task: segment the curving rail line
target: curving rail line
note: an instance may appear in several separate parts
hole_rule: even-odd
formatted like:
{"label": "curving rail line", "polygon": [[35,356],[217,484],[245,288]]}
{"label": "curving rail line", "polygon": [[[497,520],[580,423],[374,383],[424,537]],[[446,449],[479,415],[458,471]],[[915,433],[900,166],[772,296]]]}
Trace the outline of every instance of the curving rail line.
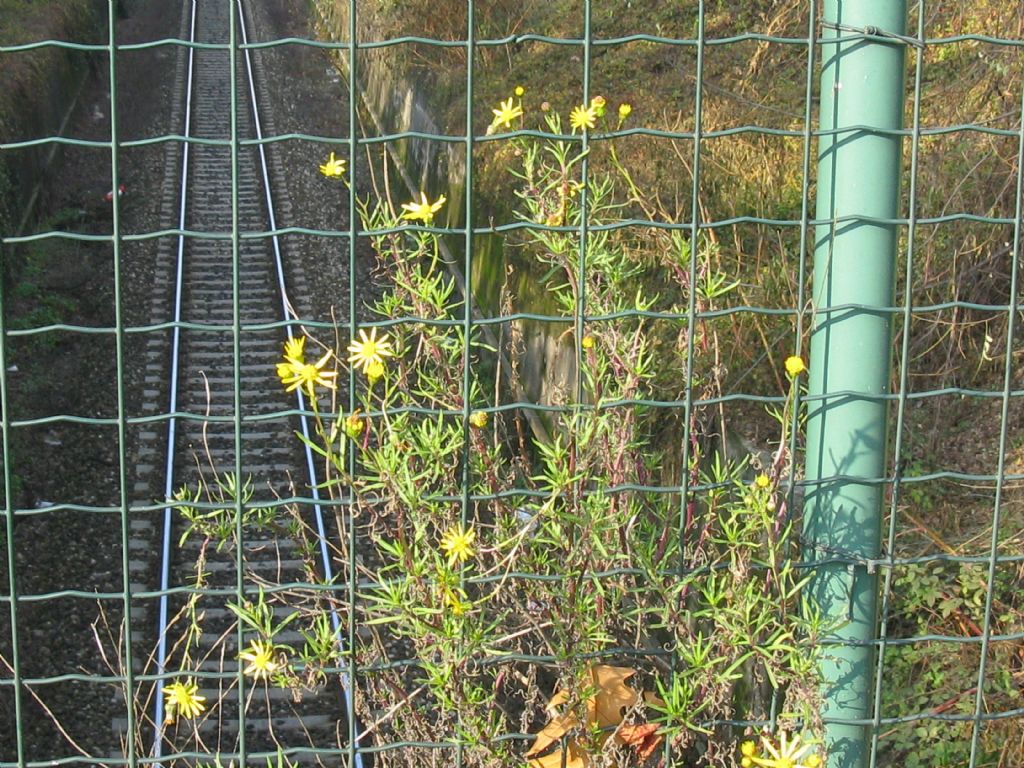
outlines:
{"label": "curving rail line", "polygon": [[[184,99],[185,103],[177,228],[176,261],[171,322],[168,419],[163,470],[165,499],[172,498],[176,488],[198,483],[205,468],[242,478],[249,472],[278,491],[287,488],[291,475],[306,476],[313,497],[311,525],[318,537],[320,575],[329,583],[333,577],[312,451],[297,456],[293,422],[280,414],[294,407],[303,415],[307,405],[300,390],[290,404],[272,372],[282,346],[281,321],[294,320],[286,287],[286,266],[278,236],[245,238],[242,234],[278,231],[265,146],[241,141],[263,138],[253,67],[248,42],[241,0],[236,4],[189,1],[186,10],[189,31]],[[322,693],[301,710],[280,691],[268,690],[264,701],[250,713],[251,698],[239,701],[234,724],[223,718],[210,723],[204,742],[219,750],[246,753],[283,744],[303,744],[293,753],[300,761],[315,760],[318,749],[339,748],[338,733],[346,733],[353,709],[351,686],[343,671],[341,700]],[[197,559],[203,557],[210,586],[221,594],[246,594],[242,568],[228,555],[196,543],[179,547],[181,521],[172,506],[163,509],[159,559],[159,596],[155,666],[158,688],[170,680],[169,624]],[[302,556],[286,550],[288,542],[247,537],[236,553],[249,571],[272,570],[279,581],[301,581]],[[206,623],[214,622],[214,632],[204,626],[198,658],[212,658],[217,643],[222,658],[211,660],[222,668],[225,649],[238,654],[229,637],[234,619],[227,611],[206,610]],[[174,745],[162,695],[153,696],[153,757],[163,758]],[[224,675],[207,675],[197,680],[207,700],[221,702],[222,717],[230,701],[221,688]],[[300,416],[299,431],[309,438],[311,428],[305,416]],[[331,623],[340,639],[340,617],[332,610]],[[362,768],[361,755],[354,753],[354,766]]]}

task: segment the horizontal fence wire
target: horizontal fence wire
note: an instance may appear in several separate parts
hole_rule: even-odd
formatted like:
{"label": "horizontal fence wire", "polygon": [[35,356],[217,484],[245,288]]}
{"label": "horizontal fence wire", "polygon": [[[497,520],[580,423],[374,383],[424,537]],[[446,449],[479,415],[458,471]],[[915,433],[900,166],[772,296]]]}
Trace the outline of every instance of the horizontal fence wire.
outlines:
{"label": "horizontal fence wire", "polygon": [[[835,2],[694,3],[667,11],[655,0],[627,4],[315,0],[305,34],[263,26],[273,13],[217,0],[229,24],[218,38],[120,40],[144,3],[92,3],[104,22],[78,41],[14,26],[0,0],[0,61],[13,73],[52,55],[90,62],[111,96],[102,131],[14,120],[21,105],[0,97],[0,192],[5,194],[0,359],[4,509],[0,650],[0,765],[266,764],[584,766],[604,758],[632,765],[1015,766],[1024,754],[1024,580],[1018,270],[1024,209],[1024,12],[1010,4],[912,2],[900,32],[835,17]],[[252,135],[244,82],[226,73],[220,128],[195,136],[168,122],[154,135],[131,135],[122,95],[132,57],[158,53],[175,63],[194,53],[235,73],[250,52],[263,71],[314,54],[341,116],[334,133],[295,127]],[[821,128],[823,62],[846,45],[904,52],[903,125],[880,128],[856,117],[835,128]],[[820,215],[819,149],[867,136],[899,146],[896,215]],[[813,252],[836,233],[862,228],[894,234],[892,302],[823,304]],[[227,157],[219,179],[198,180],[188,195],[228,198],[223,216],[175,221],[141,214],[131,195],[144,151],[178,162],[185,149]],[[807,413],[854,401],[885,408],[887,434],[870,448],[883,470],[805,475]],[[159,280],[139,279],[134,260],[180,239],[186,249],[221,248],[226,316],[169,318]],[[860,353],[893,361],[883,390],[816,389],[810,337],[854,314],[886,323],[892,345]],[[821,542],[805,524],[826,486],[878,494],[876,552]],[[181,370],[209,394],[168,409],[165,343],[174,334],[220,342],[223,366]],[[32,399],[51,375],[75,376],[59,357],[103,344],[106,400],[90,411],[73,398]],[[249,254],[281,242],[289,316],[248,316]],[[98,152],[109,199],[100,214],[69,212],[60,167]],[[70,270],[66,248],[104,269],[103,310],[82,318],[56,273]],[[862,715],[833,715],[841,686],[822,680],[822,668],[848,651],[864,650]],[[274,201],[309,187],[269,223],[248,217],[248,163],[257,150],[269,154]],[[146,526],[173,509],[172,583],[159,587]],[[170,500],[145,442],[173,425],[197,438],[178,438]],[[843,636],[861,578],[873,586],[878,622],[866,641]],[[77,474],[76,443],[110,459],[100,489],[39,479]],[[61,550],[106,536],[81,584],[60,580]],[[815,604],[814,580],[827,570],[847,589],[830,607]],[[312,475],[265,455],[310,443]],[[173,604],[177,623],[158,631],[154,605]],[[329,200],[330,219],[301,210],[310,199]],[[322,506],[329,520],[320,541],[309,516]],[[160,631],[170,649],[167,666],[153,662]],[[837,178],[836,187],[879,184],[877,179]],[[278,403],[290,380],[304,397]],[[258,565],[256,550],[274,551],[274,567]],[[243,18],[255,23],[246,43],[236,29]],[[290,76],[268,74],[268,91]]]}

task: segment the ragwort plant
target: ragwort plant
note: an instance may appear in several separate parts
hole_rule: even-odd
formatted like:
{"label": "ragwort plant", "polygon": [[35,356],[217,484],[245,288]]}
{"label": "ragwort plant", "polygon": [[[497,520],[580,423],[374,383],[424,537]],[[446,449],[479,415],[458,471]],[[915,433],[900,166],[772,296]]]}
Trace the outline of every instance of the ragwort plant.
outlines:
{"label": "ragwort plant", "polygon": [[[358,330],[345,348],[324,348],[308,363],[305,335],[288,341],[277,370],[283,386],[307,393],[315,427],[307,441],[321,461],[321,492],[338,502],[336,557],[359,570],[354,604],[343,589],[293,608],[290,618],[316,628],[303,650],[278,644],[274,604],[297,599],[297,592],[260,592],[257,601],[230,607],[254,638],[239,657],[248,675],[269,685],[291,686],[340,662],[340,647],[324,613],[309,610],[327,599],[356,625],[354,654],[359,747],[375,746],[376,765],[416,765],[422,758],[409,743],[459,747],[465,766],[596,766],[657,764],[668,753],[693,765],[821,766],[817,664],[822,627],[801,592],[809,576],[795,567],[794,517],[786,502],[794,465],[787,434],[803,368],[798,356],[786,361],[790,389],[779,417],[779,448],[767,463],[731,460],[713,449],[712,429],[693,413],[681,418],[651,402],[681,403],[688,385],[696,398],[717,392],[714,329],[685,310],[710,311],[735,285],[679,233],[610,227],[634,211],[654,217],[661,209],[637,187],[612,150],[586,163],[581,137],[607,120],[603,98],[571,110],[567,135],[556,111],[540,111],[549,139],[513,135],[507,139],[520,228],[507,243],[550,267],[547,283],[567,329],[562,343],[577,364],[574,390],[559,393],[546,423],[549,439],[530,438],[518,412],[504,404],[492,361],[499,356],[476,324],[466,336],[466,307],[434,220],[447,201],[426,196],[397,207],[386,196],[361,202],[358,212],[389,289],[371,308],[380,320]],[[194,702],[188,654],[183,654],[179,685],[164,690],[181,717],[198,715],[215,702]],[[527,117],[521,88],[495,110],[489,133],[522,127]],[[231,537],[235,530],[192,512],[194,533]],[[354,409],[337,403],[344,360],[349,365]],[[296,536],[304,530],[295,511],[279,535]],[[332,156],[321,172],[343,179],[344,163]],[[674,314],[669,322],[648,316],[667,301]],[[199,492],[182,491],[181,509],[193,508]],[[653,274],[662,287],[658,297],[643,287]],[[621,127],[631,109],[621,104],[616,115]],[[207,488],[225,494],[224,478]]]}

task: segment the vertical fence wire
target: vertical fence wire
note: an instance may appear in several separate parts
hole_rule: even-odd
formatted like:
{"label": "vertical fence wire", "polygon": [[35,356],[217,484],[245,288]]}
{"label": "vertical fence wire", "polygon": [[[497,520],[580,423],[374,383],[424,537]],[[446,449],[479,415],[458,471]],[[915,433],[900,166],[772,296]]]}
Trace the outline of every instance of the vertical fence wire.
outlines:
{"label": "vertical fence wire", "polygon": [[[348,302],[347,329],[351,338],[355,338],[357,301],[357,238],[360,223],[357,214],[357,186],[362,180],[358,170],[359,151],[358,116],[359,99],[357,86],[360,70],[358,56],[359,38],[356,0],[348,0],[347,56],[348,144],[350,179],[347,198],[349,219],[347,250]],[[345,491],[348,507],[342,507],[342,514],[348,521],[348,549],[351,554],[348,565],[346,591],[347,603],[348,676],[351,688],[350,697],[352,704],[348,721],[347,757],[350,768],[363,768],[355,714],[360,687],[358,658],[356,652],[358,623],[356,615],[358,594],[357,589],[358,572],[355,554],[358,550],[356,524],[355,491],[350,488]],[[355,369],[351,366],[348,373],[347,405],[349,414],[354,414],[356,407]],[[354,452],[349,452],[346,463],[350,476],[355,476],[356,463]]]}
{"label": "vertical fence wire", "polygon": [[[697,549],[694,537],[698,524],[695,513],[697,506],[691,488],[700,481],[692,467],[695,444],[694,426],[696,421],[694,391],[696,337],[699,319],[697,309],[698,258],[701,251],[701,225],[702,212],[700,199],[703,86],[703,70],[705,50],[705,19],[706,9],[704,0],[699,0],[696,11],[696,63],[694,77],[694,107],[692,137],[692,176],[690,192],[689,252],[686,266],[688,291],[685,317],[686,333],[685,343],[686,359],[683,366],[685,378],[683,393],[684,401],[680,472],[680,500],[678,542],[680,562],[677,569],[680,577],[694,569]],[[678,657],[680,649],[673,649],[672,675],[674,684],[681,673]],[[666,740],[666,760],[673,760],[671,744]]]}
{"label": "vertical fence wire", "polygon": [[[241,146],[240,103],[238,84],[240,70],[238,64],[238,26],[243,23],[237,2],[229,0],[227,47],[230,115],[229,120],[230,182],[231,223],[230,228],[231,258],[231,330],[233,397],[232,420],[234,451],[234,476],[240,489],[246,476],[243,460],[242,423],[243,415],[242,384],[241,251],[240,212],[240,175],[239,170]],[[245,563],[245,533],[244,523],[247,501],[240,490],[233,499],[235,526],[235,597],[238,606],[245,606],[247,602]],[[242,664],[238,664],[235,671],[238,708],[238,759],[241,766],[247,765],[246,691],[247,683]],[[241,620],[235,626],[236,647],[240,652],[245,646],[246,626]]]}
{"label": "vertical fence wire", "polygon": [[[6,569],[6,593],[2,598],[8,605],[11,678],[13,705],[13,717],[16,765],[20,768],[25,766],[25,749],[23,728],[24,714],[21,649],[18,615],[18,578],[15,542],[15,510],[11,439],[11,400],[9,394],[8,320],[6,311],[0,311],[0,407],[2,411],[0,422],[0,435],[2,439],[4,494]],[[7,270],[0,268],[0,303],[9,288],[6,278]],[[5,244],[0,246],[0,252],[5,256],[11,247]]]}
{"label": "vertical fence wire", "polygon": [[1004,352],[1005,357],[999,423],[997,462],[992,517],[992,528],[987,557],[987,588],[984,599],[982,632],[970,740],[970,768],[974,768],[978,763],[981,731],[990,714],[985,711],[985,691],[989,652],[993,642],[993,604],[998,566],[1000,562],[1000,546],[1001,526],[1005,505],[1004,498],[1007,480],[1007,452],[1009,445],[1009,431],[1010,407],[1014,386],[1015,358],[1014,339],[1017,328],[1019,308],[1019,296],[1018,291],[1022,241],[1022,217],[1024,213],[1024,91],[1020,103],[1015,189],[1012,245],[1007,303],[1008,319]]}
{"label": "vertical fence wire", "polygon": [[[459,534],[466,531],[473,513],[471,494],[472,469],[471,412],[473,404],[472,395],[473,316],[475,304],[473,297],[472,279],[474,267],[474,233],[475,203],[473,193],[475,182],[475,158],[476,138],[474,128],[474,104],[476,61],[476,0],[469,0],[466,10],[466,45],[465,49],[466,75],[465,135],[464,148],[465,186],[466,191],[462,238],[463,242],[462,338],[461,415],[461,450]],[[459,739],[455,752],[455,767],[462,768],[464,761],[464,746]],[[459,589],[464,592],[466,585],[466,572],[460,563],[458,574]],[[461,630],[455,642],[461,645],[467,640]]]}
{"label": "vertical fence wire", "polygon": [[[121,235],[119,155],[120,151],[117,114],[117,25],[116,0],[108,0],[107,9],[108,58],[110,91],[110,154],[115,337],[115,348],[117,436],[117,474],[120,505],[122,587],[123,591],[125,691],[135,691],[135,655],[133,651],[132,591],[130,577],[130,516],[131,502],[129,490],[126,398],[125,393],[125,329],[121,285]],[[126,700],[126,718],[128,734],[135,734],[136,714],[133,698],[129,696]],[[137,760],[135,738],[127,739],[126,757],[129,765],[134,765]]]}
{"label": "vertical fence wire", "polygon": [[908,184],[908,209],[901,333],[899,337],[898,384],[891,464],[892,491],[888,510],[889,518],[885,541],[884,555],[886,560],[881,577],[881,603],[873,686],[873,721],[870,736],[869,766],[873,768],[877,763],[883,706],[882,699],[894,569],[894,556],[901,498],[900,478],[907,448],[905,429],[910,381],[910,350],[913,303],[913,275],[918,217],[917,196],[921,130],[921,90],[923,69],[925,8],[922,0],[917,9],[916,45],[914,49],[914,75],[912,113],[910,133],[910,160]]}

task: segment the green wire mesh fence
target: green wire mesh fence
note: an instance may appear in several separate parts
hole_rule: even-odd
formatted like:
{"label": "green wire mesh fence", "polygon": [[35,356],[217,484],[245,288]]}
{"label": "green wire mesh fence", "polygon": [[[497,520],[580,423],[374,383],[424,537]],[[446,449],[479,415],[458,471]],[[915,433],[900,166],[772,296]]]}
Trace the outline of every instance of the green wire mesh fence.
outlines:
{"label": "green wire mesh fence", "polygon": [[[0,651],[0,766],[149,763],[530,766],[1012,766],[1024,762],[1022,544],[1018,269],[1021,254],[1024,11],[1011,3],[868,0],[489,2],[323,0],[274,8],[217,1],[157,10],[144,3],[0,3],[3,304],[0,361],[5,513]],[[284,254],[285,311],[251,308],[277,253]],[[247,56],[254,58],[262,133],[247,102]],[[171,310],[177,259],[186,265],[184,314]],[[260,196],[259,154],[267,154],[275,219]],[[187,203],[179,210],[181,172],[190,168]],[[178,339],[185,348],[180,369],[167,362]]]}

